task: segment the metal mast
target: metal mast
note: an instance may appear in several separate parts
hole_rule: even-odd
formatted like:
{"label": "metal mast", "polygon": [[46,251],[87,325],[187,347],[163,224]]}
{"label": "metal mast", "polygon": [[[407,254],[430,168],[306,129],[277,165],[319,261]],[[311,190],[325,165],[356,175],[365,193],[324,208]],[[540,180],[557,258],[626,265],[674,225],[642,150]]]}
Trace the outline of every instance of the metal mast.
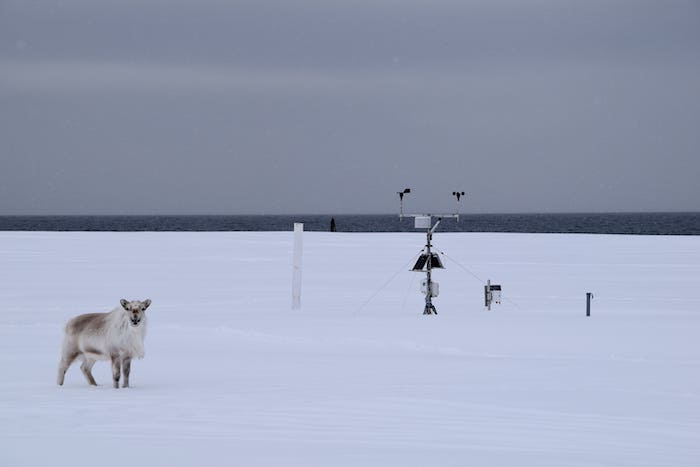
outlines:
{"label": "metal mast", "polygon": [[[425,253],[421,254],[412,270],[420,273],[425,267],[426,275],[423,291],[425,294],[425,305],[423,314],[428,315],[437,314],[436,308],[432,302],[432,298],[438,296],[438,284],[432,281],[432,269],[437,268],[444,268],[438,254],[432,252],[432,236],[443,218],[454,218],[459,220],[458,210],[455,214],[443,214],[434,216],[430,214],[403,214],[403,201],[404,195],[411,192],[409,187],[398,193],[400,201],[400,209],[399,218],[408,217],[413,217],[415,220],[415,228],[426,228],[426,238]],[[458,201],[466,194],[463,191],[459,192],[452,192]],[[437,216],[437,222],[432,226],[432,218]]]}
{"label": "metal mast", "polygon": [[437,314],[436,307],[432,304],[433,286],[432,280],[431,278],[432,262],[431,242],[433,233],[439,224],[441,220],[439,218],[433,227],[428,229],[426,233],[427,237],[426,250],[427,255],[426,274],[427,286],[424,312],[423,313],[424,315]]}

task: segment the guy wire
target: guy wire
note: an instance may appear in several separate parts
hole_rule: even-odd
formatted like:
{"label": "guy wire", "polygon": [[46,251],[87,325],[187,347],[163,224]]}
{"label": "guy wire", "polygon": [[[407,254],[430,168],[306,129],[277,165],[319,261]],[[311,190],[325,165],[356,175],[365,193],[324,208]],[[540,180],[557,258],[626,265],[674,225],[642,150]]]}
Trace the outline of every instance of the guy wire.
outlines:
{"label": "guy wire", "polygon": [[411,260],[404,265],[395,273],[371,296],[354,312],[358,313],[363,310],[366,305],[372,300],[385,288],[393,281],[395,277],[413,262],[414,262],[421,253],[419,253],[413,256]]}

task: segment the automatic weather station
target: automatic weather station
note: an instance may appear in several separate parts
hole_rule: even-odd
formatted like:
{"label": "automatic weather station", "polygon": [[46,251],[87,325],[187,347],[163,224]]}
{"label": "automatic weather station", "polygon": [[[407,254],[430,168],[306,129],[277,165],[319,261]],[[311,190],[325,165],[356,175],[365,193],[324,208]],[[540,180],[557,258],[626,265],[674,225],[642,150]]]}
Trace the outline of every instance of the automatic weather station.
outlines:
{"label": "automatic weather station", "polygon": [[[421,291],[425,296],[425,305],[423,314],[429,315],[438,313],[432,302],[432,298],[436,298],[439,293],[439,283],[432,281],[432,269],[444,269],[443,263],[438,253],[432,250],[432,236],[443,218],[455,218],[458,222],[459,218],[458,210],[451,214],[404,214],[403,209],[403,203],[404,195],[411,193],[411,189],[407,188],[397,193],[400,200],[400,209],[399,218],[410,217],[414,218],[414,228],[419,229],[425,229],[427,240],[425,246],[412,269],[415,272],[426,272],[426,278],[421,281]],[[458,203],[465,194],[463,191],[456,191],[452,193]],[[433,225],[433,218],[438,219]]]}

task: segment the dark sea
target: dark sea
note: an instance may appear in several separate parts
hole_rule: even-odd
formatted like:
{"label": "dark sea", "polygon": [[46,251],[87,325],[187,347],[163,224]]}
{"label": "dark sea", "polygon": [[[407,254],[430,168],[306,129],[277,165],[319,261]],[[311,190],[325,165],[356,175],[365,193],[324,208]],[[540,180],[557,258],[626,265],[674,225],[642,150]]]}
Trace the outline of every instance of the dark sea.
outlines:
{"label": "dark sea", "polygon": [[[191,215],[184,216],[168,215],[146,216],[0,216],[0,231],[287,231],[292,230],[294,222],[302,222],[306,231],[328,231],[333,218],[338,232],[384,232],[415,231],[412,218],[399,219],[398,214],[388,215]],[[700,235],[700,213],[622,213],[578,214],[470,214],[460,215],[459,220],[443,219],[438,230],[445,232],[506,232],[529,233],[581,233],[647,235]]]}

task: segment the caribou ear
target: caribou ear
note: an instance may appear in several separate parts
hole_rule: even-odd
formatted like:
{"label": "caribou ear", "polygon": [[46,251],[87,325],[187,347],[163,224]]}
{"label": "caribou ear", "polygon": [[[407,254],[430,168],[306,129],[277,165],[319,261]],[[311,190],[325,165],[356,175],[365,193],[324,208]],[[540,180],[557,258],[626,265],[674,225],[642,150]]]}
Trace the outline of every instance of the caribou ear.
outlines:
{"label": "caribou ear", "polygon": [[121,299],[120,302],[121,306],[126,310],[128,311],[128,307],[129,303],[127,300],[123,299]]}
{"label": "caribou ear", "polygon": [[150,306],[151,302],[151,300],[150,299],[146,299],[143,303],[143,308],[144,310]]}

